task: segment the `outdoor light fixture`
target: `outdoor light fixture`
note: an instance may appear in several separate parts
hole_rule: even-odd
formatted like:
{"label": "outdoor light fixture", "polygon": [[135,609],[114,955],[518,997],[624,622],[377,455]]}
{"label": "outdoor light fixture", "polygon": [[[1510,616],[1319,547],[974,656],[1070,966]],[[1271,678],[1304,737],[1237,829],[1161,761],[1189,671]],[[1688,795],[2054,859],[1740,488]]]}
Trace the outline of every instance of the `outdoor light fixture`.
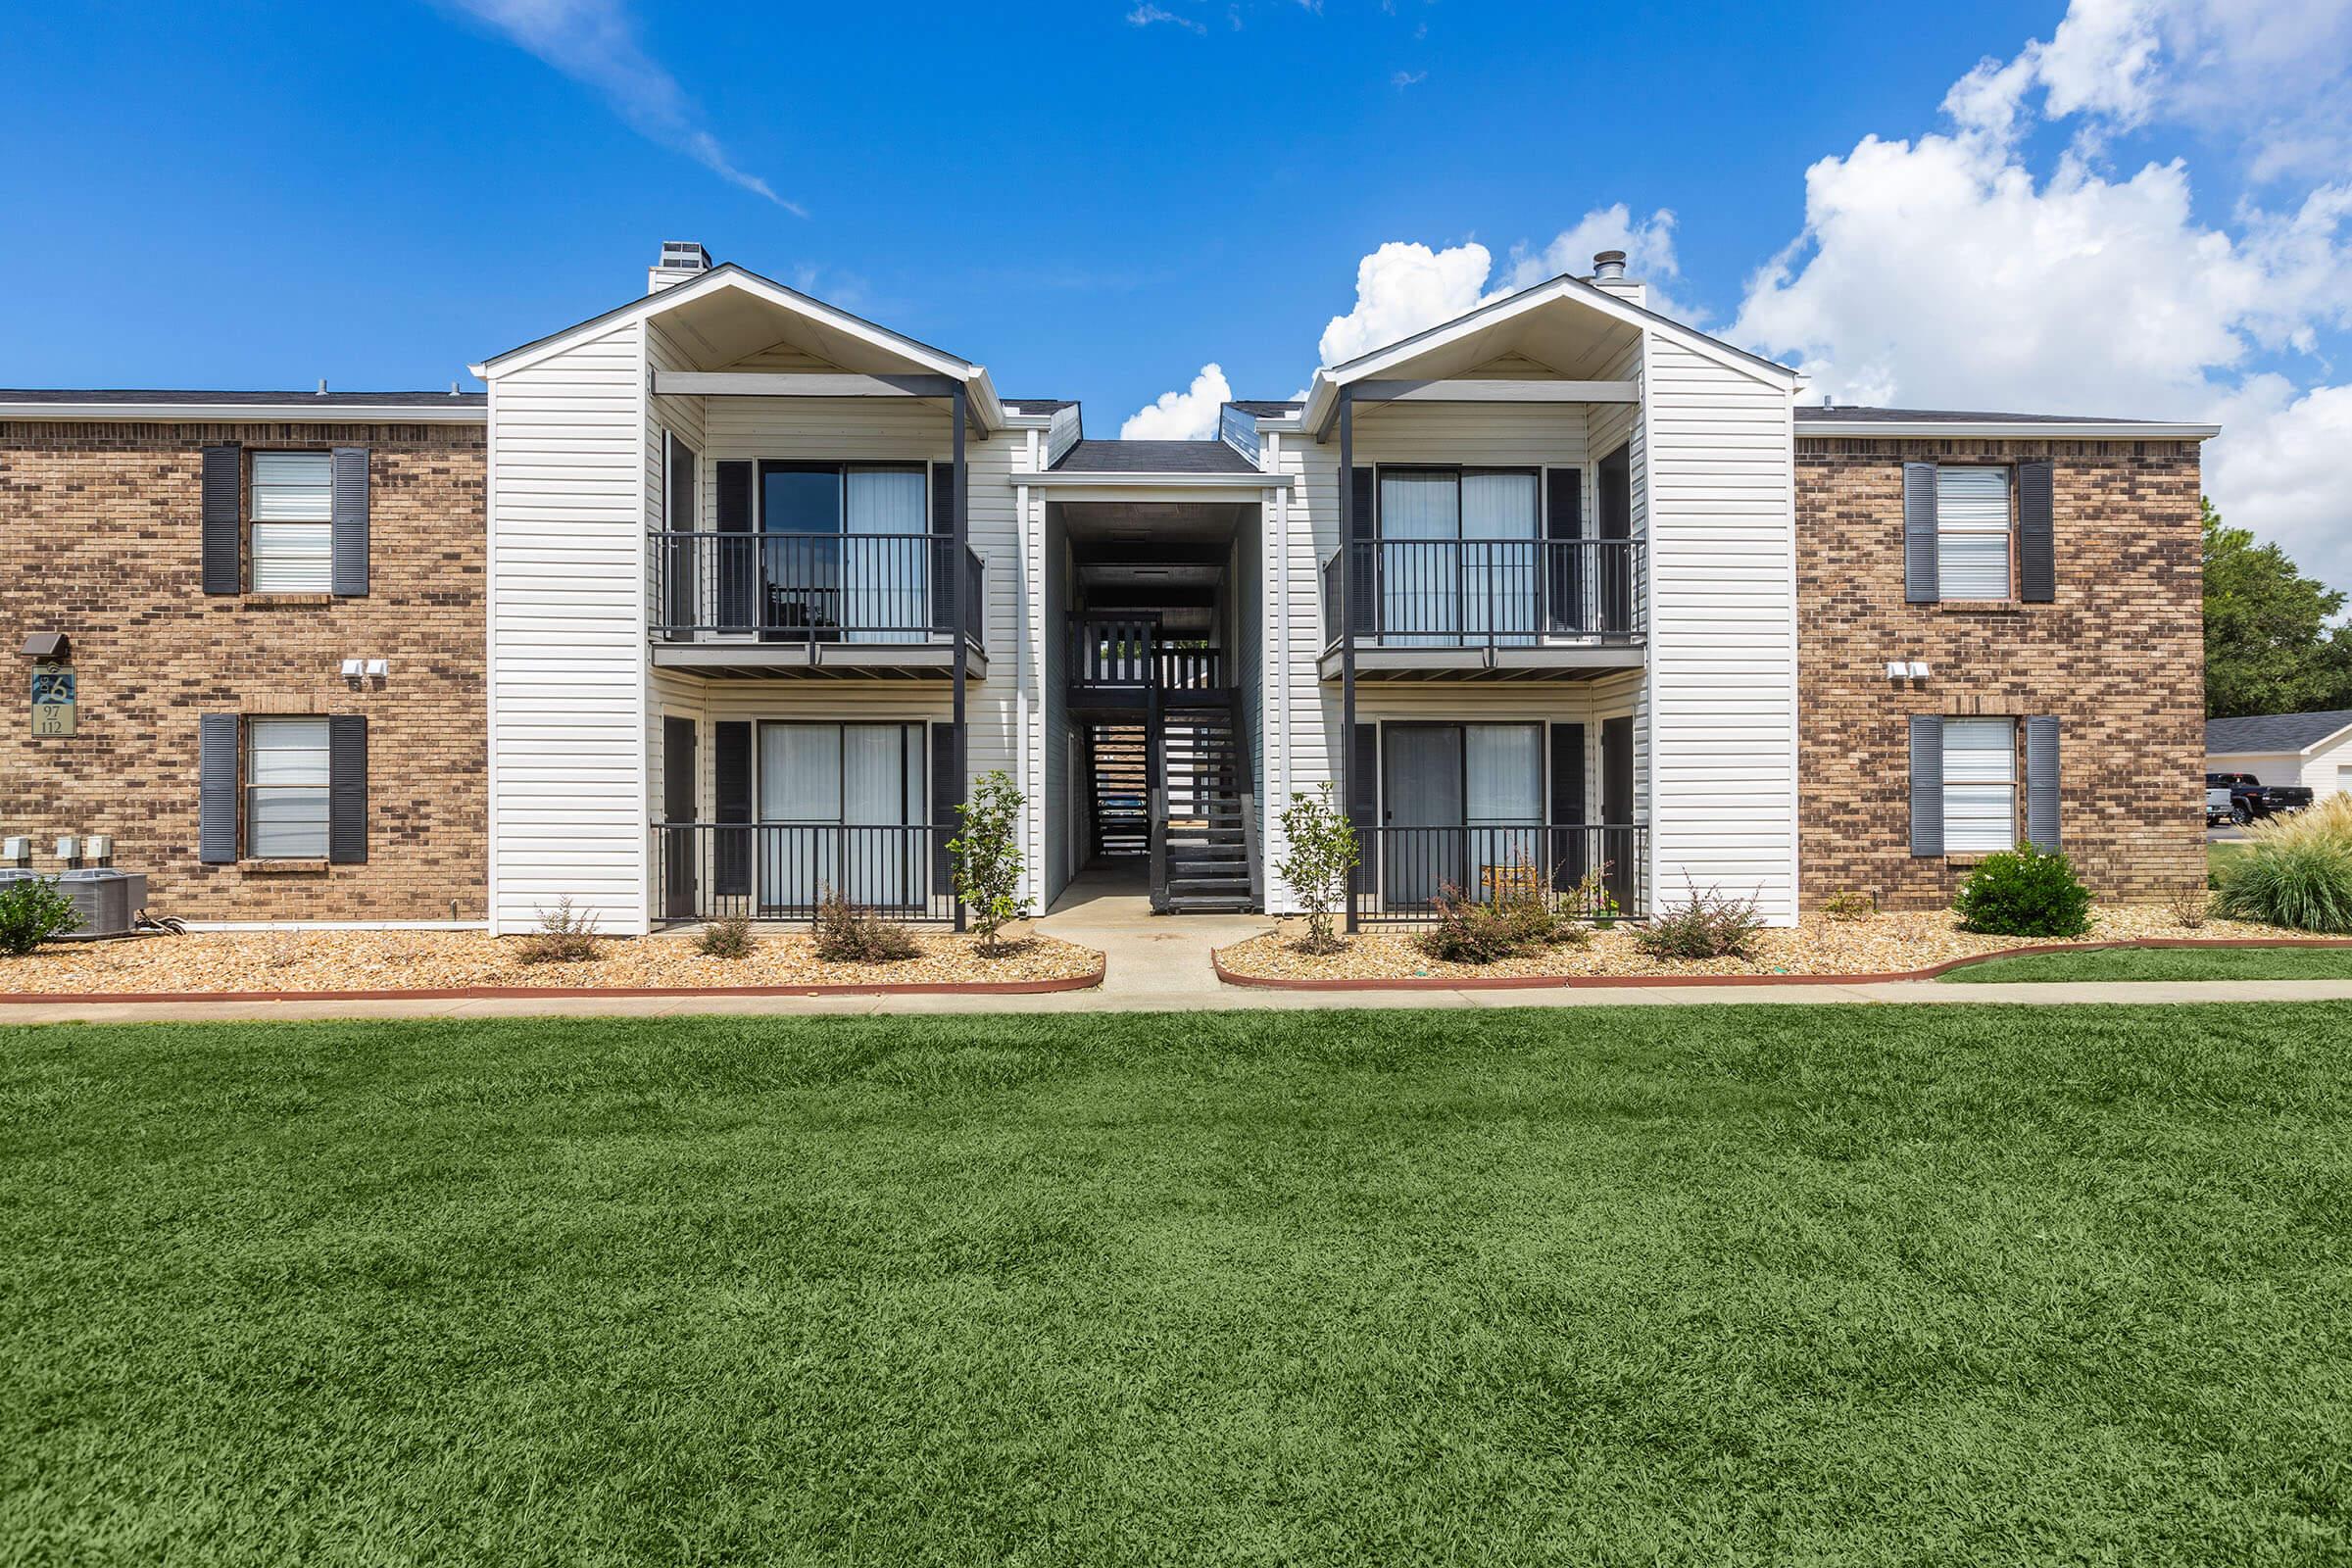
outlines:
{"label": "outdoor light fixture", "polygon": [[341,661],[341,674],[348,679],[360,679],[364,670],[364,661],[353,658]]}
{"label": "outdoor light fixture", "polygon": [[1886,665],[1886,674],[1889,680],[1900,680],[1906,677],[1908,666],[1904,661],[1888,661]]}
{"label": "outdoor light fixture", "polygon": [[1928,679],[1931,672],[1929,664],[1925,662],[1913,661],[1908,663],[1908,674],[1910,678],[1920,680]]}
{"label": "outdoor light fixture", "polygon": [[367,661],[366,665],[366,673],[368,677],[381,679],[388,676],[388,660],[378,658]]}

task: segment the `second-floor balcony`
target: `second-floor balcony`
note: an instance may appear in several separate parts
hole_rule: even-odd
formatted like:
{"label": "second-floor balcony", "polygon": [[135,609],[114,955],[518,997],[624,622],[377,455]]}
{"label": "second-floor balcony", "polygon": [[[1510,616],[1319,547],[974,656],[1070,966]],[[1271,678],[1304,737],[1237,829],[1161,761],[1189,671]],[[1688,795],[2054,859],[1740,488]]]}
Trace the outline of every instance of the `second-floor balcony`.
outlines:
{"label": "second-floor balcony", "polygon": [[1351,643],[1358,677],[1446,678],[1490,674],[1521,677],[1585,678],[1642,663],[1647,615],[1643,540],[1431,539],[1378,538],[1354,540],[1322,562],[1324,650],[1319,667],[1323,679],[1341,676],[1345,645]]}
{"label": "second-floor balcony", "polygon": [[946,677],[953,669],[957,635],[964,640],[968,675],[985,676],[986,564],[968,547],[961,552],[961,612],[957,607],[957,548],[949,536],[929,534],[809,534],[651,531],[649,627],[656,665],[724,672]]}

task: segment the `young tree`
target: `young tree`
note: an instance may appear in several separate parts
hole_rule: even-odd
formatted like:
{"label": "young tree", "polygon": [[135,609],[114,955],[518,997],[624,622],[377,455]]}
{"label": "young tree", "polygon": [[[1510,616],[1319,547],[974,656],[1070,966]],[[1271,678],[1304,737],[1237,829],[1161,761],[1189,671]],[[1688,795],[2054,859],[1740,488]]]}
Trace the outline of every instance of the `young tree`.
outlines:
{"label": "young tree", "polygon": [[2352,709],[2352,633],[2329,624],[2346,604],[2346,595],[2301,573],[2277,544],[2257,544],[2251,530],[2226,526],[2208,500],[2203,511],[2204,621],[2207,717]]}
{"label": "young tree", "polygon": [[998,932],[1004,923],[1024,917],[1029,911],[1029,901],[1018,892],[1024,870],[1016,840],[1018,812],[1025,802],[1004,771],[992,769],[976,782],[971,800],[956,807],[962,829],[947,846],[954,860],[956,894],[970,910],[985,956],[999,956]]}
{"label": "young tree", "polygon": [[1343,946],[1333,927],[1333,912],[1347,897],[1350,873],[1361,859],[1355,829],[1334,800],[1334,785],[1326,780],[1317,793],[1295,796],[1279,816],[1289,848],[1276,869],[1305,910],[1309,926],[1302,946],[1307,953],[1329,954]]}

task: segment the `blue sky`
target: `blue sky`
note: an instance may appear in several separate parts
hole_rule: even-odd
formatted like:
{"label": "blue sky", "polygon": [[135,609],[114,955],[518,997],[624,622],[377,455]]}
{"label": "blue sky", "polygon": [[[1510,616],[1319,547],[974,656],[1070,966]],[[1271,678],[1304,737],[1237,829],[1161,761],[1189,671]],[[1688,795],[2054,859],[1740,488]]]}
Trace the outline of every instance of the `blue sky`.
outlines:
{"label": "blue sky", "polygon": [[[2213,470],[2230,510],[2352,583],[2334,472],[2352,439],[2351,302],[2346,0],[2279,0],[2249,23],[2216,0],[2109,0],[1927,8],[1633,6],[1520,5],[1461,0],[1095,0],[995,7],[782,7],[614,0],[394,0],[364,6],[51,5],[19,13],[0,71],[0,191],[22,301],[0,380],[24,385],[444,386],[473,360],[632,297],[660,239],[682,237],[987,365],[1006,394],[1083,397],[1097,435],[1216,366],[1236,396],[1288,396],[1332,347],[1461,308],[1623,231],[1648,278],[1706,326],[1808,368],[1820,388],[1862,399],[2230,419]],[[1197,423],[1183,401],[1148,429]]]}

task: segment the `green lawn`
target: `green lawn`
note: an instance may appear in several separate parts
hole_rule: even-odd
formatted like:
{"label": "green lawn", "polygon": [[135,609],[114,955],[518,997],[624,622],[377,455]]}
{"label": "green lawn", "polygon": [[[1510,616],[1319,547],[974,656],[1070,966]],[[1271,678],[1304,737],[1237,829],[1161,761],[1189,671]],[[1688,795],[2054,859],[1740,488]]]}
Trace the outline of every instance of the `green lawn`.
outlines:
{"label": "green lawn", "polygon": [[2209,880],[2219,876],[2227,864],[2234,858],[2245,853],[2248,846],[2245,840],[2208,841],[2207,852]]}
{"label": "green lawn", "polygon": [[2302,979],[2352,979],[2352,947],[2333,948],[2206,949],[2119,949],[2048,954],[1990,959],[1947,972],[1940,979],[1960,983],[2084,981],[2183,981]]}
{"label": "green lawn", "polygon": [[2352,1005],[2127,1009],[1721,1007],[1078,1017],[0,1029],[0,1562],[1158,1564],[2343,1563],[2352,1539]]}

